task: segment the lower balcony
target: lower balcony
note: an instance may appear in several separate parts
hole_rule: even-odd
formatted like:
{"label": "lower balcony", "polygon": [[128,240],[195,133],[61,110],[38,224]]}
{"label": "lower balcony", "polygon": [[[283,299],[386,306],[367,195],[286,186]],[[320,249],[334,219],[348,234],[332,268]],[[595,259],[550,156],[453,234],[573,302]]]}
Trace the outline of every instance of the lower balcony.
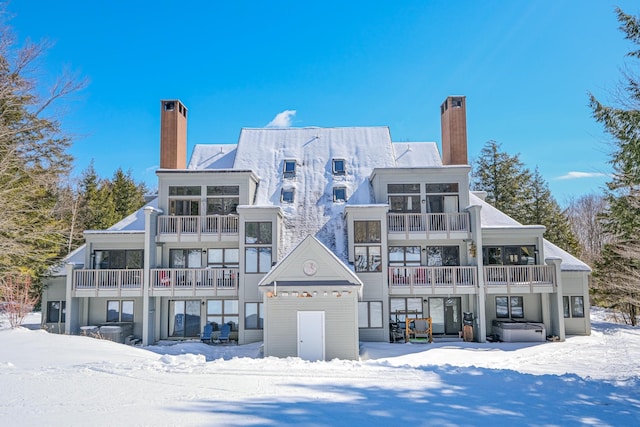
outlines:
{"label": "lower balcony", "polygon": [[235,268],[197,269],[180,269],[162,268],[160,269],[151,269],[150,295],[155,296],[238,296],[238,280],[239,270]]}
{"label": "lower balcony", "polygon": [[470,237],[470,221],[468,212],[458,212],[456,213],[389,213],[387,216],[387,227],[390,238],[397,237],[401,237],[405,239],[420,238],[418,239],[429,238],[466,238]]}
{"label": "lower balcony", "polygon": [[143,284],[143,269],[83,269],[81,270],[74,270],[73,274],[72,283],[73,296],[78,297],[100,296],[109,297],[133,297],[142,296]]}
{"label": "lower balcony", "polygon": [[555,274],[555,267],[550,265],[515,265],[511,266],[487,266],[483,267],[485,289],[488,294],[521,293],[550,293],[555,292],[557,284]]}
{"label": "lower balcony", "polygon": [[477,291],[477,268],[474,266],[462,266],[428,267],[421,266],[419,267],[390,267],[388,271],[389,291],[390,295],[423,295],[446,294],[475,294]]}

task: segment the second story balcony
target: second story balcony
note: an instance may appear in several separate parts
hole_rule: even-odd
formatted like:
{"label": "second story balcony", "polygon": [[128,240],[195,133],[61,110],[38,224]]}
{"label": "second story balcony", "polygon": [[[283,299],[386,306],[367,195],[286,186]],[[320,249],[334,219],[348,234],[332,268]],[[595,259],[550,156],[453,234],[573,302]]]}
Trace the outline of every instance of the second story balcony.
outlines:
{"label": "second story balcony", "polygon": [[477,268],[474,266],[451,266],[433,267],[418,266],[414,267],[388,267],[389,293],[392,295],[404,294],[415,295],[452,294],[473,294],[477,292]]}
{"label": "second story balcony", "polygon": [[189,269],[161,268],[151,270],[150,295],[155,296],[238,296],[238,287],[239,269],[235,268],[224,268],[202,269],[197,268]]}
{"label": "second story balcony", "polygon": [[237,215],[217,215],[195,216],[162,215],[158,217],[158,228],[157,232],[159,240],[168,242],[177,241],[192,241],[213,240],[217,241],[230,240],[237,240],[238,236],[238,227],[239,223]]}
{"label": "second story balcony", "polygon": [[494,265],[483,267],[484,280],[486,292],[491,294],[502,293],[544,293],[555,292],[556,285],[555,268],[550,265]]}
{"label": "second story balcony", "polygon": [[469,238],[470,226],[469,214],[466,212],[457,212],[455,213],[389,213],[387,216],[387,227],[390,237],[396,235],[405,239],[418,238]]}
{"label": "second story balcony", "polygon": [[102,296],[107,297],[131,297],[142,296],[143,282],[143,269],[82,269],[80,270],[74,270],[72,280],[73,296],[78,297]]}

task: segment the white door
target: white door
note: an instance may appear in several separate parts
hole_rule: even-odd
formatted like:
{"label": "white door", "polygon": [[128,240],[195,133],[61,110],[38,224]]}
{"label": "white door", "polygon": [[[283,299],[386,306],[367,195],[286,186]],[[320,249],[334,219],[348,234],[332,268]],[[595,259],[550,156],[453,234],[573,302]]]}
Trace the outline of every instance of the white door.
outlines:
{"label": "white door", "polygon": [[298,346],[298,356],[302,359],[311,361],[324,360],[325,354],[325,312],[321,311],[299,311],[297,314],[298,325],[297,330]]}

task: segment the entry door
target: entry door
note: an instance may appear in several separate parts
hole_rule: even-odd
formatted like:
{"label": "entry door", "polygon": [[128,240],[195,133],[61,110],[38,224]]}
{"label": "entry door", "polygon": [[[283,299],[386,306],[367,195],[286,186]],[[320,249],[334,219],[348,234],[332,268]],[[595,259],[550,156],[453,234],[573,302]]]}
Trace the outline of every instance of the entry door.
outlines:
{"label": "entry door", "polygon": [[311,361],[324,360],[325,354],[325,312],[321,311],[299,311],[297,314],[298,326],[297,330],[298,348],[298,356],[302,359]]}
{"label": "entry door", "polygon": [[432,330],[434,334],[456,335],[461,329],[461,299],[457,297],[453,298],[444,298],[434,297],[429,299],[429,315],[432,320]]}

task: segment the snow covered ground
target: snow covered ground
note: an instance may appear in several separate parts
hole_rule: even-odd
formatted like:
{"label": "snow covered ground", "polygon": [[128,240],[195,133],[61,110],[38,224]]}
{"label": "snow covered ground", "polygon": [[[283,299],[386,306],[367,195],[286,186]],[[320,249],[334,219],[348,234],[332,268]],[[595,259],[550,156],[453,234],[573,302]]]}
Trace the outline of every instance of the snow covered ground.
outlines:
{"label": "snow covered ground", "polygon": [[[57,335],[26,328],[11,330],[0,324],[0,426],[88,426],[169,425],[192,426],[278,425],[329,426],[516,425],[574,425],[623,426],[640,425],[640,329],[607,322],[602,311],[592,311],[593,333],[587,337],[570,337],[563,343],[525,344],[452,342],[428,344],[362,343],[360,361],[305,362],[295,358],[260,358],[260,344],[212,346],[194,342],[138,348],[86,337]],[[25,321],[25,325],[40,323],[36,313]]]}

